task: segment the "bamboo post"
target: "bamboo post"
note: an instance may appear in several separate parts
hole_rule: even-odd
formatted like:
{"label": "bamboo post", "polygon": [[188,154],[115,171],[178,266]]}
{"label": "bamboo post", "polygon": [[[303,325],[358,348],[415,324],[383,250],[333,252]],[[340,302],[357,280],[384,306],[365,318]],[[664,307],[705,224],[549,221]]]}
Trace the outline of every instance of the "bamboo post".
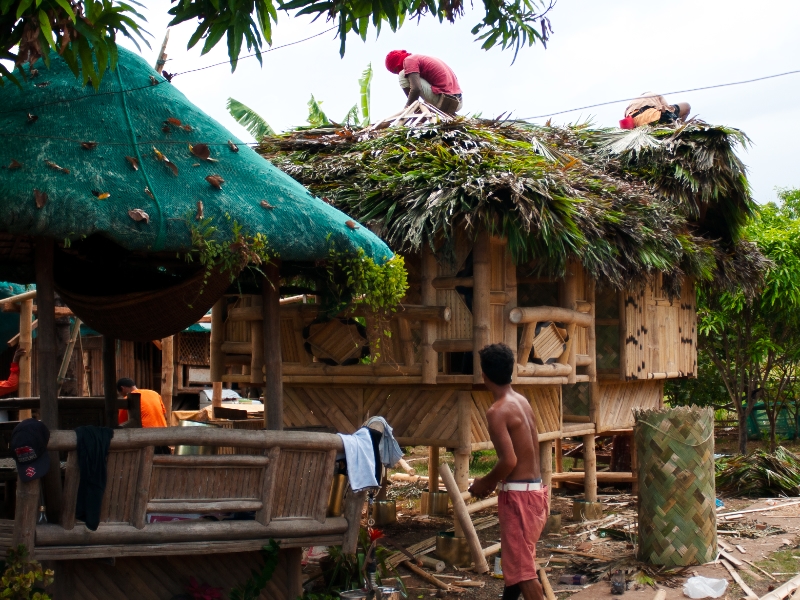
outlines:
{"label": "bamboo post", "polygon": [[[264,357],[263,324],[257,320],[252,320],[250,324],[251,343],[252,349],[251,354],[250,373],[251,377],[250,384],[261,389],[264,385]],[[259,304],[262,300],[256,296],[252,300],[253,306],[260,308]]]}
{"label": "bamboo post", "polygon": [[587,350],[590,360],[587,370],[587,374],[590,378],[590,382],[596,382],[597,378],[596,363],[596,330],[595,326],[596,312],[596,283],[594,279],[589,277],[587,286],[586,301],[591,305],[589,313],[592,318],[591,325],[587,329]]}
{"label": "bamboo post", "polygon": [[491,252],[489,234],[485,231],[480,231],[473,247],[473,275],[474,283],[473,290],[473,382],[478,385],[483,383],[482,371],[480,365],[479,351],[491,342],[491,307],[490,303],[491,285]]}
{"label": "bamboo post", "polygon": [[595,443],[595,434],[591,433],[583,436],[584,470],[585,474],[584,485],[584,495],[586,502],[597,502],[597,481]]}
{"label": "bamboo post", "polygon": [[638,496],[639,492],[639,485],[637,473],[638,473],[638,454],[636,449],[636,445],[632,433],[629,441],[631,456],[631,470],[634,475],[634,479],[632,483],[632,495]]}
{"label": "bamboo post", "polygon": [[283,405],[282,366],[280,328],[280,269],[277,258],[272,261],[264,267],[264,277],[262,281],[263,341],[264,350],[263,354],[265,377],[264,399],[265,403],[266,428],[273,430],[283,430]]}
{"label": "bamboo post", "polygon": [[102,361],[103,385],[105,404],[106,426],[114,428],[118,426],[118,419],[117,398],[118,394],[116,386],[116,340],[107,336],[102,336]]}
{"label": "bamboo post", "polygon": [[[57,348],[55,326],[54,252],[54,240],[38,236],[35,240],[35,262],[38,317],[39,323],[37,345],[37,373],[40,401],[40,419],[51,431],[58,430]],[[46,502],[48,520],[52,523],[58,523],[61,510],[61,486],[60,469],[54,468],[48,471],[43,480]],[[58,452],[50,452],[51,465],[60,465]]]}
{"label": "bamboo post", "polygon": [[546,485],[548,488],[548,515],[549,513],[550,499],[552,494],[551,489],[553,467],[552,448],[552,441],[545,441],[543,442],[539,442],[539,454],[542,485]]}
{"label": "bamboo post", "polygon": [[365,490],[357,493],[354,493],[348,484],[343,515],[348,523],[348,527],[343,536],[342,541],[342,552],[345,554],[355,554],[357,549],[359,537],[361,521],[361,517],[367,493]]}
{"label": "bamboo post", "polygon": [[469,486],[469,464],[471,456],[471,431],[472,399],[471,392],[467,391],[458,392],[458,427],[457,431],[459,442],[459,446],[454,453],[455,463],[455,477],[459,490],[463,492],[467,490]]}
{"label": "bamboo post", "polygon": [[428,450],[429,455],[428,464],[428,492],[439,492],[439,447],[435,446],[431,446]]}
{"label": "bamboo post", "polygon": [[505,265],[506,269],[505,278],[505,290],[509,300],[505,307],[503,317],[504,337],[504,341],[512,350],[515,356],[512,378],[512,382],[516,384],[517,374],[517,353],[518,325],[511,323],[509,319],[511,310],[517,307],[517,287],[516,266],[507,244],[505,250]]}
{"label": "bamboo post", "polygon": [[303,594],[303,584],[302,559],[303,549],[299,547],[294,548],[289,548],[283,551],[285,554],[287,570],[287,594],[289,598],[300,598]]}
{"label": "bamboo post", "polygon": [[[21,301],[19,347],[27,352],[19,359],[19,380],[18,393],[19,397],[32,397],[32,384],[31,363],[32,341],[32,329],[33,299],[29,298]],[[32,414],[30,409],[20,410],[19,415],[20,420],[31,418]]]}
{"label": "bamboo post", "polygon": [[460,524],[468,543],[472,559],[474,563],[474,569],[478,574],[488,572],[489,568],[481,546],[475,529],[468,512],[464,501],[459,491],[454,478],[449,468],[446,464],[440,464],[440,473],[453,505],[454,513],[455,517]]}
{"label": "bamboo post", "polygon": [[167,413],[166,420],[169,425],[171,418],[173,399],[174,377],[174,369],[175,365],[174,358],[174,336],[170,336],[162,339],[162,364],[161,393],[162,399]]}
{"label": "bamboo post", "polygon": [[622,289],[617,292],[618,302],[619,324],[619,379],[623,381],[627,381],[627,325],[625,299],[627,294],[632,293],[627,289]]}
{"label": "bamboo post", "polygon": [[[422,359],[422,384],[435,384],[438,371],[438,353],[432,348],[437,336],[437,322],[427,320],[422,322],[422,337],[421,341]],[[423,305],[432,306],[436,305],[436,290],[433,286],[433,281],[438,274],[438,267],[435,255],[427,244],[423,244],[421,256],[421,301]]]}
{"label": "bamboo post", "polygon": [[[558,437],[554,442],[554,453],[555,473],[563,473],[563,460],[562,439]],[[559,487],[559,483],[555,483],[554,486]]]}
{"label": "bamboo post", "polygon": [[12,542],[14,548],[21,544],[27,548],[32,557],[35,540],[35,529],[37,521],[40,492],[40,484],[38,479],[31,481],[17,481],[16,492],[16,506]]}
{"label": "bamboo post", "polygon": [[70,332],[70,336],[62,361],[57,378],[58,386],[58,390],[57,394],[60,395],[61,391],[61,387],[66,379],[66,376],[73,353],[77,338],[79,337],[80,333],[81,320],[76,317],[72,325]]}
{"label": "bamboo post", "polygon": [[224,355],[222,351],[222,345],[225,339],[225,323],[226,301],[223,296],[212,306],[210,342],[210,377],[212,384],[212,406],[221,406],[222,400],[222,377],[225,369],[224,360]]}
{"label": "bamboo post", "polygon": [[[570,261],[567,266],[567,270],[563,284],[563,289],[562,306],[571,310],[576,310],[578,295],[576,270],[580,267],[574,261]],[[566,362],[571,367],[571,371],[568,377],[568,383],[572,384],[576,383],[577,371],[576,348],[575,340],[576,328],[574,324],[569,324],[568,329],[569,337],[567,351],[568,354]]]}
{"label": "bamboo post", "polygon": [[159,54],[158,58],[154,67],[154,70],[160,74],[161,74],[167,58],[166,50],[169,39],[170,32],[169,27],[166,31],[165,35]]}

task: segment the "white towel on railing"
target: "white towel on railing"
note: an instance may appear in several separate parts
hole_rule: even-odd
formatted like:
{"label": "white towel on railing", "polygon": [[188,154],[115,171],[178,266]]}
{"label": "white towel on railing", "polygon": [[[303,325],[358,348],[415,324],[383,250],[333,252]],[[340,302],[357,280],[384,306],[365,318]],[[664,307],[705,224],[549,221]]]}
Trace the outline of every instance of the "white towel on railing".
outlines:
{"label": "white towel on railing", "polygon": [[361,428],[351,435],[339,433],[344,445],[347,467],[347,471],[351,489],[356,493],[366,488],[380,486],[375,477],[376,465],[370,432],[365,428]]}
{"label": "white towel on railing", "polygon": [[366,424],[367,427],[376,422],[380,423],[383,427],[383,436],[380,443],[379,449],[381,461],[383,465],[389,468],[393,468],[403,456],[403,452],[393,435],[393,430],[384,418],[379,416],[376,416],[369,419]]}

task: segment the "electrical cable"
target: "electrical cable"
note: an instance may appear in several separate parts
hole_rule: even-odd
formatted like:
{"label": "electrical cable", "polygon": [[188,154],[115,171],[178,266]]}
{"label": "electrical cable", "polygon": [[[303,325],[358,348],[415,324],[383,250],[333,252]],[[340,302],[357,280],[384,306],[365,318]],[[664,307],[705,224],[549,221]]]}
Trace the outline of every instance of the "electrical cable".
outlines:
{"label": "electrical cable", "polygon": [[[658,94],[663,96],[677,94],[720,88],[752,83],[781,77],[800,73],[800,69],[761,77],[739,81],[674,91]],[[571,112],[573,112],[625,102],[629,102],[641,98],[641,95],[636,97],[616,100],[599,103],[576,108],[519,119],[524,121],[555,116]]]}

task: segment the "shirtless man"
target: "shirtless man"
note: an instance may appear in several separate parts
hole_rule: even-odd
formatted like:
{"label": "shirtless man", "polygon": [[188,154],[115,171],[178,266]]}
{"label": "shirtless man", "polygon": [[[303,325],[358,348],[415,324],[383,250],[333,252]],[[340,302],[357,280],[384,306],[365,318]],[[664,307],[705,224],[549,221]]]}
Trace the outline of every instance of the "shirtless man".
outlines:
{"label": "shirtless man", "polygon": [[542,486],[535,418],[528,401],[511,388],[514,359],[512,350],[506,344],[495,344],[484,347],[479,353],[484,382],[495,401],[486,414],[490,436],[499,460],[489,474],[482,478],[476,478],[469,490],[473,496],[485,497],[498,487],[498,514],[500,522],[503,570],[505,585],[503,600],[518,600],[520,592],[525,600],[542,600],[544,595],[536,573],[535,560],[536,544],[546,522],[548,510],[546,486]]}

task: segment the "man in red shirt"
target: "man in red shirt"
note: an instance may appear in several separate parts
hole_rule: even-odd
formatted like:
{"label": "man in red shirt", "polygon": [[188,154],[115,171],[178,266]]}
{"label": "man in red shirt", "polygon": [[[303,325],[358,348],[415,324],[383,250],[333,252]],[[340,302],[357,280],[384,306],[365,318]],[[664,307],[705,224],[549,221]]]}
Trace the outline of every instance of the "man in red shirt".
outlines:
{"label": "man in red shirt", "polygon": [[17,391],[19,382],[19,360],[26,353],[25,349],[18,347],[13,357],[10,368],[10,372],[8,380],[0,381],[0,397],[8,395]]}
{"label": "man in red shirt", "polygon": [[387,54],[385,61],[386,68],[391,72],[399,75],[400,85],[407,97],[406,107],[410,105],[421,97],[426,101],[448,114],[454,114],[463,107],[461,88],[455,74],[449,66],[438,58],[417,54],[412,54],[402,50],[393,50]]}

